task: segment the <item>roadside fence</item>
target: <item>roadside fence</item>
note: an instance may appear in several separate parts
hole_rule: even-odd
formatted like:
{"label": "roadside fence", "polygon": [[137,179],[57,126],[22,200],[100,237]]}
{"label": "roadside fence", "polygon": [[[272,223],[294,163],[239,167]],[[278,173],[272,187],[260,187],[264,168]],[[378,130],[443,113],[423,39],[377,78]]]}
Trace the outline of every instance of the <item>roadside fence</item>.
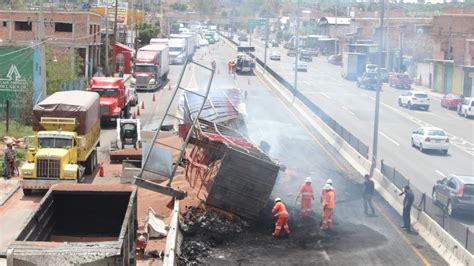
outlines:
{"label": "roadside fence", "polygon": [[[381,164],[381,173],[394,184],[398,188],[402,190],[404,186],[409,185],[415,196],[415,204],[412,206],[424,212],[434,220],[445,230],[468,250],[472,254],[474,254],[474,233],[469,227],[463,224],[457,219],[449,216],[445,208],[441,207],[438,203],[435,203],[430,195],[422,192],[416,187],[410,184],[410,180],[403,175],[395,168],[388,165],[382,159]],[[466,214],[470,216],[474,214]]]}

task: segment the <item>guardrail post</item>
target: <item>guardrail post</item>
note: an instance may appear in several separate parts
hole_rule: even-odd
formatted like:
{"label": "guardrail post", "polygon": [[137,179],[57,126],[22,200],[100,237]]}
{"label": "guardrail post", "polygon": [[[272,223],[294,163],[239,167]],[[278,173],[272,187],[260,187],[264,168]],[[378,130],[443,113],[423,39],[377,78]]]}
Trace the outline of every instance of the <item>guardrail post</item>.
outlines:
{"label": "guardrail post", "polygon": [[426,207],[426,193],[423,193],[423,210],[425,213]]}
{"label": "guardrail post", "polygon": [[465,244],[465,248],[468,249],[468,245],[469,235],[470,232],[469,227],[466,227],[466,233]]}
{"label": "guardrail post", "polygon": [[443,215],[442,224],[443,230],[445,227],[445,211],[443,208],[442,212],[443,210]]}

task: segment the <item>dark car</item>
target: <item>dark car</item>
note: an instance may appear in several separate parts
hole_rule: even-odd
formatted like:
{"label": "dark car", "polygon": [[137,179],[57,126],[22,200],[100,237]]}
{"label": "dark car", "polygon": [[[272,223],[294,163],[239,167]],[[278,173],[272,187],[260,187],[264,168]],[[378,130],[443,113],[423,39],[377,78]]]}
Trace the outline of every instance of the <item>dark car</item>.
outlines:
{"label": "dark car", "polygon": [[239,41],[246,42],[248,41],[248,39],[247,35],[240,35],[238,39]]}
{"label": "dark car", "polygon": [[365,72],[363,75],[357,78],[357,87],[363,87],[367,89],[371,89],[375,90],[379,85],[378,84],[377,73],[369,73]]}
{"label": "dark car", "polygon": [[303,50],[302,50],[299,56],[299,60],[301,61],[308,62],[312,62],[312,60],[311,53],[309,51]]}
{"label": "dark car", "polygon": [[279,47],[279,44],[277,40],[272,40],[271,43],[272,47]]}
{"label": "dark car", "polygon": [[472,215],[474,208],[474,176],[460,175],[450,175],[441,180],[438,180],[434,186],[433,185],[432,196],[433,202],[442,206],[445,207],[449,215],[452,215],[459,212],[470,212]]}

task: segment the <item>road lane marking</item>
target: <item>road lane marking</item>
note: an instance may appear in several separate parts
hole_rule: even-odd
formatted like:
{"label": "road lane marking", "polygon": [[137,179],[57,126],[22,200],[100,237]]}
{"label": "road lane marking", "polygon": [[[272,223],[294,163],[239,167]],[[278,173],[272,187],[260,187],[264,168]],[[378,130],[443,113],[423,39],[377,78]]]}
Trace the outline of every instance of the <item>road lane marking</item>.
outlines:
{"label": "road lane marking", "polygon": [[391,142],[397,146],[400,146],[400,144],[390,137],[381,131],[379,131],[380,136],[381,135]]}
{"label": "road lane marking", "polygon": [[330,99],[332,99],[330,96],[323,92],[320,92],[321,96],[322,95],[328,99],[332,100]]}
{"label": "road lane marking", "polygon": [[343,109],[347,112],[355,116],[355,113],[350,110],[344,106],[341,108]]}
{"label": "road lane marking", "polygon": [[442,172],[439,170],[435,170],[436,173],[443,177],[446,177],[446,175]]}

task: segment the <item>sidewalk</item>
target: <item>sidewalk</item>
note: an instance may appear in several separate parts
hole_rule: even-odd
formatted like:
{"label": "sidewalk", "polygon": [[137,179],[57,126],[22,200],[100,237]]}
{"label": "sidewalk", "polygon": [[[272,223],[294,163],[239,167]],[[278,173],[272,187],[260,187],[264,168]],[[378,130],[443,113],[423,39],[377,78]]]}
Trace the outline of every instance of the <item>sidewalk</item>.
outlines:
{"label": "sidewalk", "polygon": [[412,85],[412,89],[414,90],[421,91],[427,93],[430,97],[439,99],[441,100],[444,96],[444,95],[438,92],[435,92],[430,89],[430,88],[418,85]]}

